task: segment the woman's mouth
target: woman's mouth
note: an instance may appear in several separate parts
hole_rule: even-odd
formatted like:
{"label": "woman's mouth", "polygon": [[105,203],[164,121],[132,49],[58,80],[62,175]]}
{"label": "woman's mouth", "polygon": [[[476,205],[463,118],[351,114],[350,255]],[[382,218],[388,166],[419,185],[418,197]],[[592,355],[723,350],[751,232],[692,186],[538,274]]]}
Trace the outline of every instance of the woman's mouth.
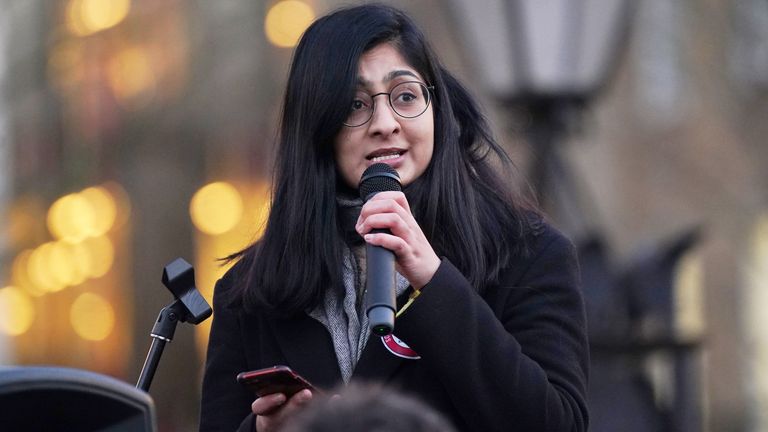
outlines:
{"label": "woman's mouth", "polygon": [[379,156],[375,157],[371,159],[373,162],[382,162],[388,160],[394,159],[400,156],[400,154],[398,153],[394,153],[394,154]]}
{"label": "woman's mouth", "polygon": [[386,150],[382,150],[369,154],[366,158],[374,163],[390,161],[398,158],[406,152],[404,150],[396,149],[388,149]]}

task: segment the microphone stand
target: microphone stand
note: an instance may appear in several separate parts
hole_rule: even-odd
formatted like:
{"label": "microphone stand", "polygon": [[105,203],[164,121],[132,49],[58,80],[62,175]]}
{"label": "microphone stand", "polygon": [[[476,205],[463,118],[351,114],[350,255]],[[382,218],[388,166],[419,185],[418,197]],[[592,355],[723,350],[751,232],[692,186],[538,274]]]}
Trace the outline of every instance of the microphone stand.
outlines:
{"label": "microphone stand", "polygon": [[136,387],[147,393],[157,368],[166,343],[172,341],[178,322],[189,322],[193,324],[198,324],[208,318],[212,313],[211,308],[194,286],[194,271],[191,265],[181,258],[178,258],[164,268],[162,283],[174,294],[175,300],[170,304],[162,309],[156,321],[150,334],[153,339]]}
{"label": "microphone stand", "polygon": [[137,388],[148,391],[158,365],[166,343],[171,342],[173,338],[179,318],[184,312],[184,306],[177,300],[162,309],[150,334],[153,339],[137,384]]}

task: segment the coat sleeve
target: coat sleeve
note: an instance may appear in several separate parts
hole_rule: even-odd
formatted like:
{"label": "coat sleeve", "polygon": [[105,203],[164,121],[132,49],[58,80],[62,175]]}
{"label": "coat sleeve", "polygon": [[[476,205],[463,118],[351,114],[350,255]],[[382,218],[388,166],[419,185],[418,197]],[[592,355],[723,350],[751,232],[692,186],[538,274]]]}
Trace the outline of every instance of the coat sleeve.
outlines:
{"label": "coat sleeve", "polygon": [[216,283],[213,302],[213,321],[210,334],[202,390],[202,397],[199,430],[203,432],[213,431],[220,432],[244,431],[255,432],[254,417],[249,408],[255,397],[236,381],[237,374],[248,369],[241,338],[241,327],[239,313],[229,306],[234,277],[231,272]]}
{"label": "coat sleeve", "polygon": [[434,277],[422,290],[422,294],[398,321],[398,332],[438,376],[460,416],[476,431],[515,430],[538,431],[586,431],[588,423],[586,389],[589,360],[584,307],[579,285],[579,272],[574,248],[570,241],[551,228],[538,236],[529,258],[515,262],[502,276],[501,283],[482,298],[471,286],[465,277],[445,258]]}

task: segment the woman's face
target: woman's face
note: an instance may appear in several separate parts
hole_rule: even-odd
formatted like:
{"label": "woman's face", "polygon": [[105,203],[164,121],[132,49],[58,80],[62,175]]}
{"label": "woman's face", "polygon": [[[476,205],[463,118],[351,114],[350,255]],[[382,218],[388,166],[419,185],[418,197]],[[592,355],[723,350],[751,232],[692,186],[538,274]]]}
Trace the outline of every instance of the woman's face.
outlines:
{"label": "woman's face", "polygon": [[[343,126],[335,139],[334,148],[337,170],[349,186],[356,188],[365,169],[374,163],[383,162],[394,168],[399,174],[403,186],[410,184],[425,171],[432,157],[434,146],[434,116],[431,102],[423,114],[413,118],[405,118],[395,113],[389,103],[387,95],[377,95],[383,93],[390,93],[394,87],[401,83],[417,81],[426,84],[422,76],[406,62],[397,49],[385,42],[364,53],[358,64],[358,75],[357,94],[363,100],[369,100],[371,95],[376,95],[373,99],[373,116],[365,123],[356,127]],[[392,95],[393,104],[398,96],[405,104],[413,97],[408,94],[401,94],[399,90],[397,95]],[[357,96],[350,110],[362,107]],[[397,87],[401,89],[410,85]]]}

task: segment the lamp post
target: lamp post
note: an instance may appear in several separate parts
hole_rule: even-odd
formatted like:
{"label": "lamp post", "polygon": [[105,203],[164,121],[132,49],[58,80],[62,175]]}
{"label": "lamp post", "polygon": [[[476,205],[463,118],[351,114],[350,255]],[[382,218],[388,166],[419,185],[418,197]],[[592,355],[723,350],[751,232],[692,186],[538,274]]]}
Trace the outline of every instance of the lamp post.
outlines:
{"label": "lamp post", "polygon": [[[696,355],[699,342],[679,340],[672,327],[674,290],[672,274],[682,254],[696,243],[697,234],[687,233],[667,245],[656,245],[645,255],[620,269],[611,261],[595,217],[585,214],[592,207],[582,205],[577,184],[558,154],[558,144],[569,130],[573,116],[595,99],[606,86],[618,60],[618,53],[626,40],[632,11],[630,0],[449,0],[457,28],[484,88],[505,106],[527,110],[530,121],[526,132],[533,151],[532,169],[529,176],[539,195],[539,202],[560,217],[559,222],[578,240],[592,351],[590,399],[592,414],[590,429],[597,432],[613,430],[634,431],[656,430],[693,431],[701,430],[698,395]],[[644,375],[644,362],[656,354],[672,356],[674,399],[667,408],[659,408]],[[661,330],[649,335],[642,328],[650,321]]]}

